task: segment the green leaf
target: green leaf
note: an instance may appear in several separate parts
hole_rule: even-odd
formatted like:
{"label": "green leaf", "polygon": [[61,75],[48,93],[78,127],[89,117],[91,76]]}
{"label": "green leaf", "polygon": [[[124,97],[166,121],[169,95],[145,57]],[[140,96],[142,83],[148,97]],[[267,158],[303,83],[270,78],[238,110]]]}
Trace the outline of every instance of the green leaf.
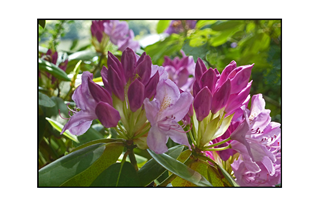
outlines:
{"label": "green leaf", "polygon": [[124,147],[122,143],[107,143],[109,144],[105,144],[105,149],[103,153],[99,159],[95,161],[92,165],[82,172],[73,177],[61,185],[62,186],[90,186],[93,181],[106,169],[114,163],[116,162],[122,152]]}
{"label": "green leaf", "polygon": [[79,40],[78,39],[74,39],[71,46],[70,46],[69,50],[73,50],[78,44]]}
{"label": "green leaf", "polygon": [[55,187],[59,186],[67,180],[80,173],[86,169],[101,156],[105,148],[105,144],[99,144],[93,145],[88,147],[69,154],[62,157],[58,159],[44,167],[39,170],[39,187]]}
{"label": "green leaf", "polygon": [[182,48],[182,49],[188,57],[189,56],[193,56],[194,61],[196,62],[198,58],[204,59],[206,56],[207,51],[208,53],[208,45],[207,43],[203,45],[198,47],[194,47],[190,46],[190,40],[186,40],[183,45]]}
{"label": "green leaf", "polygon": [[158,34],[162,33],[169,27],[171,20],[159,20],[159,22],[158,22],[156,30]]}
{"label": "green leaf", "polygon": [[239,186],[234,180],[228,172],[219,165],[216,163],[214,164],[219,168],[221,172],[229,183],[233,186],[235,187],[239,187]]}
{"label": "green leaf", "polygon": [[139,178],[132,164],[128,162],[124,162],[122,166],[121,163],[116,163],[112,165],[100,174],[94,181],[91,185],[93,187],[103,186],[112,187],[137,187],[141,186],[140,181],[139,183]]}
{"label": "green leaf", "polygon": [[[62,131],[63,127],[63,125],[62,125],[58,122],[51,119],[47,117],[46,116],[46,120],[48,120],[48,121],[54,128],[60,132]],[[64,135],[70,139],[75,142],[79,142],[77,136],[74,135],[69,132],[69,130],[67,130],[62,134]]]}
{"label": "green leaf", "polygon": [[148,149],[148,151],[153,158],[161,165],[168,170],[174,174],[194,184],[197,186],[208,187],[212,187],[212,185],[207,181],[205,177],[204,177],[199,173],[193,170],[182,163],[178,161],[166,154],[157,154],[153,152],[154,151]]}
{"label": "green leaf", "polygon": [[61,80],[66,81],[71,81],[70,79],[64,71],[57,66],[47,61],[43,60],[39,58],[39,69],[43,71],[47,72],[51,74],[55,77]]}
{"label": "green leaf", "polygon": [[[190,163],[189,167],[194,170],[198,172],[203,176],[215,187],[223,187],[224,185],[222,181],[220,180],[224,177],[221,177],[215,172],[210,168],[208,164],[200,160]],[[172,181],[172,185],[175,187],[195,187],[196,185],[179,177],[177,177]]]}
{"label": "green leaf", "polygon": [[214,37],[213,36],[211,46],[216,47],[221,45],[227,42],[236,32],[240,31],[243,26],[244,25],[240,24],[227,30],[224,30],[218,34]]}
{"label": "green leaf", "polygon": [[198,22],[197,20],[196,28],[200,28],[199,29],[208,25],[210,25],[214,24],[217,20],[199,20]]}
{"label": "green leaf", "polygon": [[55,106],[55,103],[46,95],[40,92],[39,93],[39,105],[46,107],[51,107]]}
{"label": "green leaf", "polygon": [[38,24],[44,29],[46,24],[46,20],[38,20]]}
{"label": "green leaf", "polygon": [[110,139],[103,138],[101,139],[93,140],[81,145],[72,150],[72,152],[79,150],[92,145],[102,143],[107,143],[120,141],[119,139],[115,139],[109,138]]}
{"label": "green leaf", "polygon": [[99,54],[93,51],[89,50],[84,50],[86,51],[82,51],[76,52],[69,56],[68,59],[69,61],[74,60],[81,60],[85,61],[88,60],[92,60],[92,58],[98,55],[99,55]]}
{"label": "green leaf", "polygon": [[78,137],[79,142],[78,143],[74,143],[74,147],[77,147],[84,144],[94,140],[98,140],[104,138],[102,134],[95,130],[91,127],[85,132],[85,133],[79,136]]}
{"label": "green leaf", "polygon": [[[157,161],[156,161],[152,158],[144,165],[141,168],[138,172],[138,177],[139,175],[140,181],[142,186],[146,186],[159,177],[167,170],[160,165],[159,165]],[[167,153],[165,154],[167,154],[174,159],[175,159],[179,156],[181,152],[184,147],[182,145],[178,145],[169,149]]]}
{"label": "green leaf", "polygon": [[222,31],[231,29],[236,27],[240,25],[241,24],[243,24],[243,21],[239,20],[230,20],[224,21],[220,20],[216,22],[211,26],[212,31],[213,30],[218,31]]}

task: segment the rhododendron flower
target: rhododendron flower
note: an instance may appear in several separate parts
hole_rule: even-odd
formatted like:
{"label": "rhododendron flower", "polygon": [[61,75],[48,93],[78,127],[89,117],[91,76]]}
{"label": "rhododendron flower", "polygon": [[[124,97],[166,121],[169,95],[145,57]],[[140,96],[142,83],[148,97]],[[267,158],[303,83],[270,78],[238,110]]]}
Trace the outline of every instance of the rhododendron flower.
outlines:
{"label": "rhododendron flower", "polygon": [[140,48],[138,41],[134,41],[133,38],[134,38],[134,34],[132,30],[129,30],[128,24],[126,22],[117,20],[109,20],[108,22],[104,22],[104,31],[110,38],[111,42],[119,47],[119,50],[123,51],[128,47],[135,51]]}
{"label": "rhododendron flower", "polygon": [[61,132],[61,135],[65,130],[69,130],[72,134],[77,135],[81,135],[87,131],[91,125],[94,119],[99,119],[104,126],[108,128],[111,127],[115,127],[120,119],[119,112],[112,107],[112,101],[111,96],[107,90],[96,84],[92,81],[93,75],[87,71],[82,74],[82,83],[75,91],[72,97],[80,111],[76,110],[73,110],[73,115],[66,124]]}
{"label": "rhododendron flower", "polygon": [[[168,73],[168,78],[169,78],[174,82],[176,83],[178,87],[182,89],[184,91],[190,90],[190,86],[191,86],[194,80],[194,76],[195,64],[192,56],[187,57],[181,49],[180,53],[181,52],[183,56],[180,60],[177,56],[172,60],[171,60],[166,56],[164,57],[165,61],[164,61],[163,65]],[[193,77],[188,77],[191,75]]]}
{"label": "rhododendron flower", "polygon": [[166,30],[165,33],[169,34],[173,34],[174,33],[178,34],[187,30],[194,29],[196,25],[197,20],[172,20],[169,26]]}
{"label": "rhododendron flower", "polygon": [[146,115],[151,125],[150,131],[149,131],[147,139],[147,143],[150,149],[159,154],[166,152],[168,149],[166,145],[169,137],[175,142],[190,147],[186,134],[183,129],[184,128],[177,123],[183,119],[188,112],[193,99],[192,95],[188,92],[184,92],[180,93],[179,89],[174,82],[173,83],[170,79],[159,81],[156,91],[156,96],[151,102],[148,98],[144,100],[144,106],[146,111]]}
{"label": "rhododendron flower", "polygon": [[[257,173],[261,171],[261,165],[264,165],[263,169],[267,171],[270,176],[274,175],[276,166],[277,158],[274,152],[280,150],[279,142],[281,134],[280,125],[279,123],[271,122],[270,110],[265,109],[265,102],[260,94],[252,96],[251,110],[244,110],[244,119],[234,132],[232,133],[230,137],[233,141],[231,143],[232,149],[233,149],[240,153],[241,162],[244,167],[241,167],[241,169],[245,169],[253,173]],[[238,169],[238,166],[234,167]]]}

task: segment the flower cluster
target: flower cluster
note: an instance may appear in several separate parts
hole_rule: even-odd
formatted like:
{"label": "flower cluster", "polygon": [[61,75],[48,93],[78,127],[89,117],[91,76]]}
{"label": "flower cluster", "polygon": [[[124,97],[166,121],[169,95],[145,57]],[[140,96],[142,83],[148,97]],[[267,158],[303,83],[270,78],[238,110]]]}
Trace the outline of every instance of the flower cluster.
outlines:
{"label": "flower cluster", "polygon": [[127,23],[123,21],[115,20],[93,20],[92,23],[91,28],[92,40],[93,44],[98,52],[104,52],[110,42],[115,45],[118,46],[119,51],[123,51],[128,47],[135,51],[140,48],[139,43],[138,41],[134,41],[133,38],[134,38],[134,34],[132,30],[130,30]]}
{"label": "flower cluster", "polygon": [[[252,83],[250,77],[253,65],[237,66],[236,62],[232,61],[220,72],[216,69],[208,68],[199,57],[195,64],[192,57],[187,57],[182,51],[183,59],[175,58],[171,60],[166,56],[163,66],[153,65],[150,57],[144,52],[140,57],[128,46],[123,52],[120,60],[109,51],[108,54],[107,67],[102,67],[101,74],[104,87],[100,86],[92,81],[93,76],[88,72],[82,73],[82,83],[75,91],[72,97],[77,106],[68,122],[64,127],[62,133],[68,129],[72,134],[79,135],[87,131],[94,119],[98,119],[107,128],[112,128],[116,130],[119,137],[132,142],[142,149],[151,148],[157,155],[168,151],[167,143],[169,138],[176,143],[186,146],[196,154],[206,155],[211,161],[218,164],[235,177],[237,183],[242,186],[273,186],[279,183],[281,175],[280,124],[271,121],[270,110],[265,109],[265,102],[261,94],[254,95],[251,100],[251,110],[247,109],[250,98],[250,90]],[[111,22],[104,22],[108,26]]]}
{"label": "flower cluster", "polygon": [[183,56],[182,58],[176,57],[172,60],[169,57],[165,56],[163,65],[168,74],[169,79],[171,79],[181,90],[186,91],[190,91],[191,86],[194,80],[194,76],[195,64],[192,56],[187,57],[183,51],[181,49],[180,53],[181,52]]}
{"label": "flower cluster", "polygon": [[173,34],[174,33],[178,34],[185,31],[192,29],[194,29],[196,25],[197,20],[172,20],[169,26],[166,30],[165,33],[169,34]]}
{"label": "flower cluster", "polygon": [[[66,71],[66,69],[68,64],[68,60],[67,58],[64,62],[58,61],[58,55],[57,51],[54,52],[50,49],[48,49],[48,50],[45,55],[44,53],[41,58],[47,61],[52,63],[53,64],[58,66],[58,67],[64,71]],[[51,84],[54,84],[57,80],[54,76],[49,73],[47,73],[47,76],[50,80],[51,78]]]}

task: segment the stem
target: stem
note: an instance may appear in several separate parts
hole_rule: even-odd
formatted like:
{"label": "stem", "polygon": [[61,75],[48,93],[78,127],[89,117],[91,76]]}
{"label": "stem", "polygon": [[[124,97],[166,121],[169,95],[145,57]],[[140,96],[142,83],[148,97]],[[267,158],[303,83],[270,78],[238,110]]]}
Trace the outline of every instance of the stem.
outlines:
{"label": "stem", "polygon": [[113,128],[117,131],[117,133],[123,137],[123,138],[127,138],[125,134],[122,132],[116,127]]}
{"label": "stem", "polygon": [[129,151],[127,151],[124,155],[121,162],[121,165],[118,177],[117,178],[116,186],[118,186],[118,184],[120,177],[122,169],[123,166],[126,160],[127,154],[128,156]]}
{"label": "stem", "polygon": [[[201,125],[202,121],[197,122],[199,123],[198,128],[198,135],[197,139],[198,143],[200,145],[201,139],[201,135],[202,137],[201,132]],[[199,145],[198,148],[199,147],[200,147]]]}
{"label": "stem", "polygon": [[95,74],[98,70],[99,69],[101,68],[101,63],[104,56],[103,52],[102,52],[99,58],[99,62],[95,68],[93,72],[93,77],[95,77]]}
{"label": "stem", "polygon": [[136,171],[138,171],[138,168],[136,159],[132,148],[131,150],[130,148],[129,152],[129,156],[131,164],[133,165]]}
{"label": "stem", "polygon": [[163,182],[158,185],[157,187],[165,187],[174,180],[177,176],[178,175],[172,174],[170,176],[166,178]]}
{"label": "stem", "polygon": [[220,148],[216,148],[208,149],[204,149],[204,151],[222,151],[228,149],[232,148],[231,147],[230,143],[228,146]]}
{"label": "stem", "polygon": [[196,146],[196,142],[193,136],[191,131],[188,132],[191,138],[193,144]]}
{"label": "stem", "polygon": [[202,148],[206,149],[220,145],[227,142],[231,140],[230,136],[229,138],[226,139],[220,142],[207,146],[206,146]]}

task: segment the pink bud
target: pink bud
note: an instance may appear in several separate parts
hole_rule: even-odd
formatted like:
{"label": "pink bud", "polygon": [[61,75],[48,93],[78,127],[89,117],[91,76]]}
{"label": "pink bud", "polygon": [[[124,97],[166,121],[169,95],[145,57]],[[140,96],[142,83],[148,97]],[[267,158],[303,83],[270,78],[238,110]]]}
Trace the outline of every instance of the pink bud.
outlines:
{"label": "pink bud", "polygon": [[144,85],[137,79],[135,79],[130,85],[128,89],[128,98],[130,106],[131,111],[134,112],[142,106],[144,98]]}
{"label": "pink bud", "polygon": [[209,87],[204,87],[196,96],[194,100],[194,104],[193,104],[196,114],[198,121],[202,121],[209,113],[211,108],[212,97],[211,92],[208,88]]}
{"label": "pink bud", "polygon": [[231,88],[231,84],[229,79],[227,79],[227,80],[221,87],[217,89],[213,95],[212,102],[212,106],[211,110],[213,114],[220,110],[222,108],[227,104],[230,94]]}

